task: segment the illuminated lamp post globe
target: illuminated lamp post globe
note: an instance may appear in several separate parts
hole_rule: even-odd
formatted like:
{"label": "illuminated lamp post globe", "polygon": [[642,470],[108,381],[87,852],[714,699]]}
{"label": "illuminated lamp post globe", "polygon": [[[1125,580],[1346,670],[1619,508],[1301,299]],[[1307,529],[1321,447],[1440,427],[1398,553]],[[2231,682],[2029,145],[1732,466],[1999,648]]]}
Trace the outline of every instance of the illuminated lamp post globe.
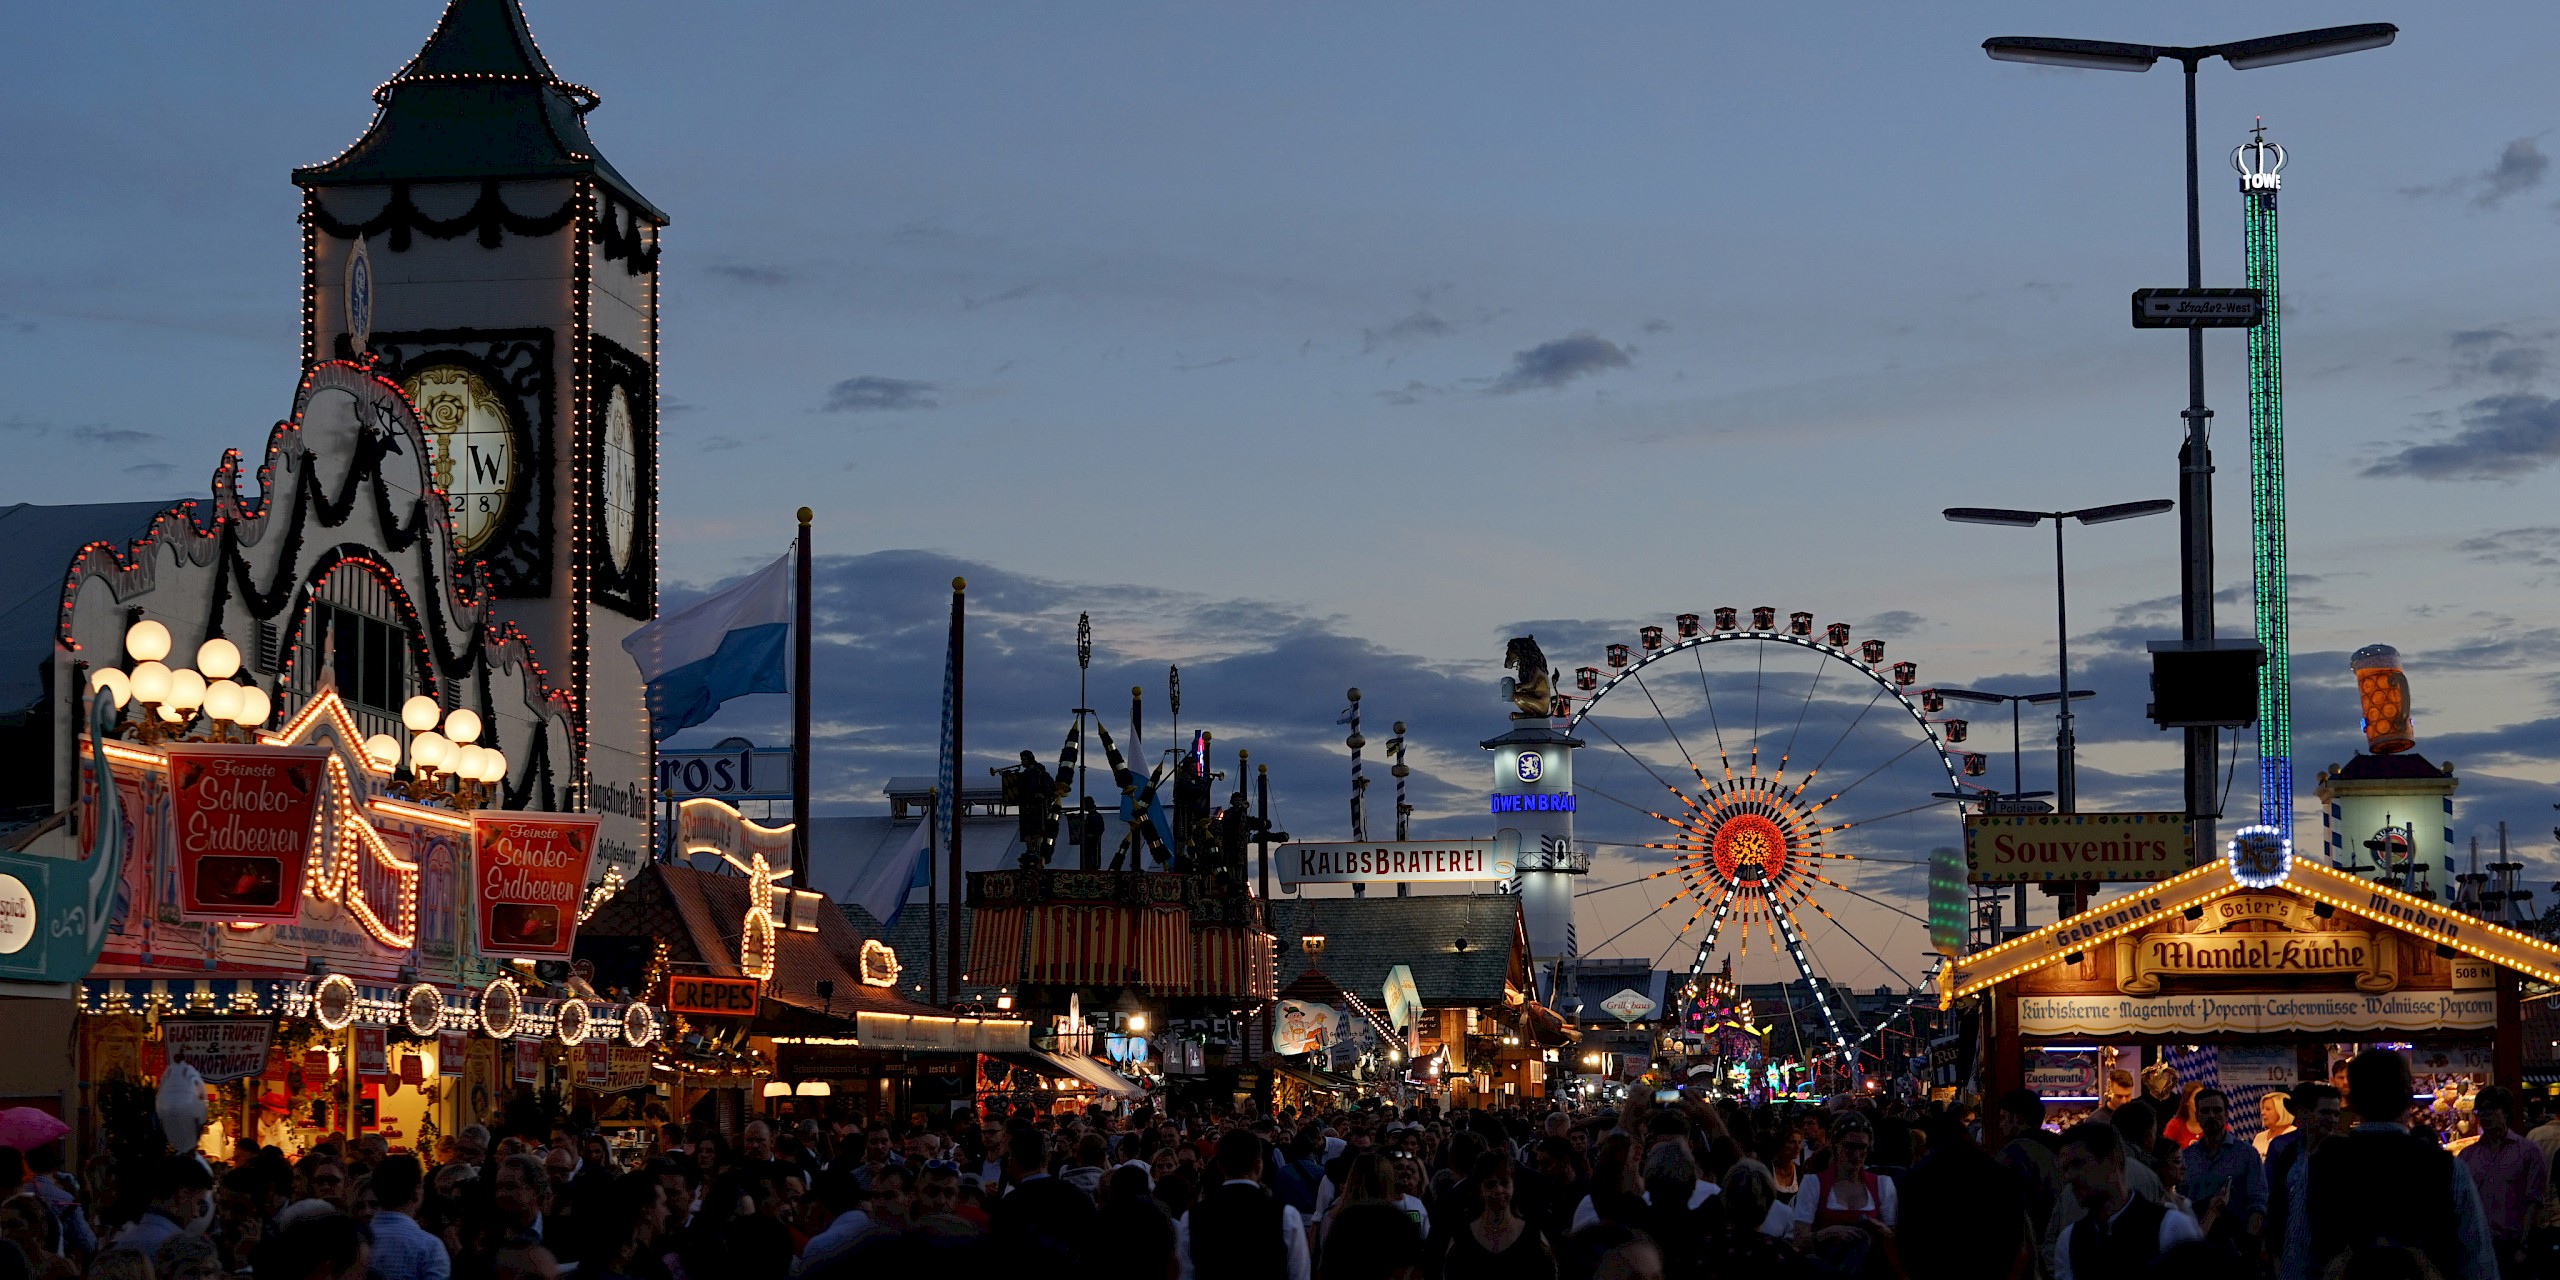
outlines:
{"label": "illuminated lamp post globe", "polygon": [[[408,698],[401,710],[402,726],[412,734],[407,750],[413,777],[408,791],[412,799],[434,801],[465,809],[485,807],[495,785],[507,776],[507,763],[502,751],[476,745],[485,727],[479,714],[465,707],[446,713],[434,698],[423,694]],[[399,744],[385,733],[367,740],[366,754],[385,769],[397,767]],[[439,774],[453,781],[449,792],[437,780]]]}
{"label": "illuminated lamp post globe", "polygon": [[156,621],[142,618],[129,627],[124,639],[126,656],[134,663],[129,671],[110,666],[96,670],[89,680],[91,692],[106,692],[119,709],[136,702],[144,709],[135,732],[148,745],[185,735],[201,714],[207,739],[228,742],[264,724],[274,710],[270,695],[253,683],[234,681],[241,668],[239,649],[219,635],[204,641],[197,650],[194,668],[171,668],[164,663],[174,644],[166,626]]}

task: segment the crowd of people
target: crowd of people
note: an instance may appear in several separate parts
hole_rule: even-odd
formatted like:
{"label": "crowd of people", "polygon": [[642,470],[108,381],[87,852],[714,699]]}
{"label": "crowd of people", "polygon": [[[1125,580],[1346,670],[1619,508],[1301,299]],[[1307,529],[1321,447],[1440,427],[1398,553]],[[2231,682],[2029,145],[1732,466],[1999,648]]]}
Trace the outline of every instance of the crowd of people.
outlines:
{"label": "crowd of people", "polygon": [[221,1168],[193,1154],[92,1159],[74,1176],[58,1142],[24,1153],[0,1146],[0,1280],[448,1280],[458,1277],[702,1280],[997,1275],[1009,1280],[1785,1280],[1790,1277],[2367,1280],[2475,1280],[2549,1274],[2545,1232],[2560,1235],[2550,1173],[2560,1122],[2499,1088],[2476,1097],[2477,1135],[2449,1154],[2423,1126],[2405,1057],[2375,1050],[2350,1064],[2343,1089],[2309,1081],[2266,1111],[2277,1123],[2257,1142],[2235,1139],[2221,1090],[2192,1089],[2171,1116],[2134,1097],[2056,1132],[2036,1094],[2019,1089],[1982,1108],[1862,1095],[1776,1106],[1640,1095],[1609,1109],[1205,1111],[1187,1106],[1105,1113],[745,1123],[736,1138],[664,1125],[648,1151],[625,1158],[592,1131],[467,1128],[440,1141],[428,1160],[390,1152],[379,1137],[327,1141],[297,1158],[249,1147]]}

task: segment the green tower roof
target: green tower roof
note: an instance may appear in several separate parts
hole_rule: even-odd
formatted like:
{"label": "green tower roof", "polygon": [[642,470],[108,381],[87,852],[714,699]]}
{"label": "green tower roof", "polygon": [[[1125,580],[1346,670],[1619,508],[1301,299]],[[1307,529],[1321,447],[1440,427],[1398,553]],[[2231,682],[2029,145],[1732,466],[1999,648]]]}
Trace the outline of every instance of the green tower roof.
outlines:
{"label": "green tower roof", "polygon": [[346,151],[328,162],[294,170],[293,181],[306,189],[391,183],[592,176],[662,226],[667,219],[603,158],[586,131],[583,118],[600,101],[594,91],[560,80],[541,53],[516,0],[451,0],[421,52],[373,94],[379,108],[367,132]]}

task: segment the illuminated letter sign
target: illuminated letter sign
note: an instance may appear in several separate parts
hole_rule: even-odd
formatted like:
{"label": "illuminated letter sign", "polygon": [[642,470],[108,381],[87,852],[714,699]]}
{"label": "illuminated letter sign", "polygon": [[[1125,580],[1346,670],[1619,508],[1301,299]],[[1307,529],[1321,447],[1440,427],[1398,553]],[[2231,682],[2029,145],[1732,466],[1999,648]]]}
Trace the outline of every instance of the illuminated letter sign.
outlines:
{"label": "illuminated letter sign", "polygon": [[474,886],[479,951],[485,956],[568,958],[573,944],[580,896],[584,888],[600,821],[595,816],[476,810],[473,814]]}
{"label": "illuminated letter sign", "polygon": [[1516,794],[1494,794],[1490,797],[1492,814],[1535,812],[1576,812],[1575,796],[1571,793],[1555,793],[1537,792]]}
{"label": "illuminated letter sign", "polygon": [[1496,857],[1492,840],[1400,841],[1396,842],[1319,842],[1283,844],[1272,852],[1278,880],[1287,887],[1309,884],[1432,882],[1458,883],[1509,879],[1515,871],[1509,859]]}
{"label": "illuminated letter sign", "polygon": [[304,868],[329,750],[321,747],[289,748],[212,744],[172,744],[168,749],[171,789],[171,819],[182,919],[194,921],[294,921],[299,919]]}
{"label": "illuminated letter sign", "polygon": [[752,1017],[757,1012],[761,985],[754,979],[689,975],[670,975],[667,980],[666,1005],[670,1012],[699,1016],[730,1017]]}

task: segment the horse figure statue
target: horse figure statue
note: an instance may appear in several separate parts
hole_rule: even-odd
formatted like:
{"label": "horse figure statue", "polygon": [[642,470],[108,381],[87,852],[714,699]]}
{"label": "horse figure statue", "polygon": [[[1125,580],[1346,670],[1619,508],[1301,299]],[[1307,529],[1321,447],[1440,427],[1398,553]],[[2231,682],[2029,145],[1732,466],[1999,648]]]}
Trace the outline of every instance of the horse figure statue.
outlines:
{"label": "horse figure statue", "polygon": [[1518,669],[1518,678],[1506,677],[1503,682],[1504,696],[1514,704],[1513,720],[1535,719],[1544,720],[1551,716],[1552,688],[1550,670],[1542,651],[1532,635],[1509,639],[1503,666],[1507,669]]}

